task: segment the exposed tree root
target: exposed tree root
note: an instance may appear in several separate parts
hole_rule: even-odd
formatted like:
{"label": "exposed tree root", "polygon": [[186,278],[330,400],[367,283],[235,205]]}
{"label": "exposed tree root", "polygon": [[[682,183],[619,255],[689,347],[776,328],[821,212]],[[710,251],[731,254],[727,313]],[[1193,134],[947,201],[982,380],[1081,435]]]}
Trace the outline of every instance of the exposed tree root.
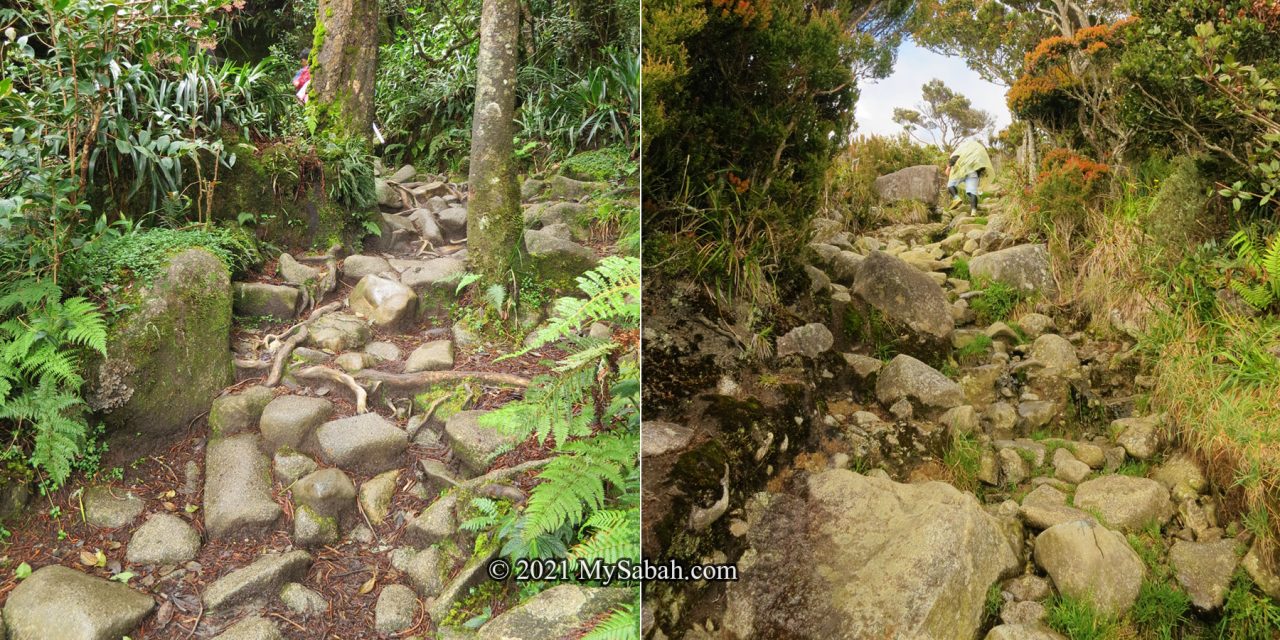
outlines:
{"label": "exposed tree root", "polygon": [[514,386],[524,388],[529,386],[530,380],[523,377],[505,373],[470,371],[433,371],[403,374],[397,374],[373,370],[362,370],[356,374],[362,380],[376,381],[401,391],[410,390],[444,382],[471,380],[494,385]]}
{"label": "exposed tree root", "polygon": [[275,354],[269,374],[265,383],[265,387],[274,387],[278,385],[282,377],[287,360],[298,345],[308,337],[309,333],[305,324],[299,326],[296,332],[286,340]]}
{"label": "exposed tree root", "polygon": [[359,415],[367,412],[367,391],[350,375],[331,368],[319,365],[314,365],[296,372],[294,376],[301,380],[318,380],[338,383],[344,385],[354,394],[356,401],[356,410]]}

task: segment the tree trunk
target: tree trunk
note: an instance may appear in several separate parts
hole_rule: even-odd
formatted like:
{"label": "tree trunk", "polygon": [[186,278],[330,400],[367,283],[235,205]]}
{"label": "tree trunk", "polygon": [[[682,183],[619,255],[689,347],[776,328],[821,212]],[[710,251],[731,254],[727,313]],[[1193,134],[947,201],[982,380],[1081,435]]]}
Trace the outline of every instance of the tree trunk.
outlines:
{"label": "tree trunk", "polygon": [[315,120],[317,133],[328,133],[339,139],[358,136],[366,140],[371,138],[374,115],[374,100],[378,26],[378,0],[319,0],[313,43],[309,61],[311,77],[308,107]]}
{"label": "tree trunk", "polygon": [[511,267],[518,251],[523,223],[520,209],[519,190],[512,164],[513,158],[514,112],[519,9],[518,0],[483,0],[469,174],[468,228],[468,252],[473,270],[489,282],[502,281]]}

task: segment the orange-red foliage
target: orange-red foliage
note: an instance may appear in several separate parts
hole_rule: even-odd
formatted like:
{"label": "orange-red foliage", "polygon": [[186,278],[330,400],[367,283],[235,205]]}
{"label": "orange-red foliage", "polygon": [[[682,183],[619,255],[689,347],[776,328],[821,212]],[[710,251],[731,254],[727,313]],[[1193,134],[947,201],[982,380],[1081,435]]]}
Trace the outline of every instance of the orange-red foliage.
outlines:
{"label": "orange-red foliage", "polygon": [[772,17],[772,0],[711,0],[712,7],[719,9],[720,17],[724,18],[735,17],[739,18],[743,27],[749,27],[754,25],[759,28],[766,28]]}

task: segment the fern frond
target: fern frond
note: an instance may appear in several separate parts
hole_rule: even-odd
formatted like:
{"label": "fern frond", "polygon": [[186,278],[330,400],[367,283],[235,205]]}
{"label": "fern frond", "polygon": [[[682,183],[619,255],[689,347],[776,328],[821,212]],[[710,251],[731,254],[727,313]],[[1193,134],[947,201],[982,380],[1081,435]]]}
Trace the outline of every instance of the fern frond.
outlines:
{"label": "fern frond", "polygon": [[541,482],[533,488],[522,518],[524,522],[522,534],[526,541],[564,526],[578,526],[585,518],[588,511],[602,508],[605,498],[605,482],[616,485],[623,483],[623,471],[608,443],[598,447],[587,446],[582,443],[606,443],[610,438],[606,435],[569,443],[576,446],[572,452],[562,453],[546,466],[538,476]]}
{"label": "fern frond", "polygon": [[1264,310],[1270,306],[1274,300],[1274,296],[1271,290],[1263,285],[1251,285],[1238,281],[1230,281],[1230,288],[1238,294],[1249,304],[1259,310]]}
{"label": "fern frond", "polygon": [[107,344],[107,325],[105,319],[93,303],[83,298],[77,297],[66,300],[62,305],[65,317],[69,325],[66,331],[66,339],[74,344],[92,349],[105,355]]}
{"label": "fern frond", "polygon": [[591,532],[589,536],[569,551],[569,559],[575,561],[579,559],[592,560],[599,559],[607,563],[616,563],[623,558],[638,560],[640,551],[640,516],[638,508],[626,510],[602,510],[592,513],[583,523],[582,530]]}
{"label": "fern frond", "polygon": [[509,403],[480,417],[480,425],[496,428],[502,433],[522,440],[532,434],[542,443],[550,434],[559,445],[571,437],[589,434],[594,417],[592,412],[577,409],[595,383],[595,368],[582,368],[575,371],[565,371],[559,376],[538,376],[533,379],[522,400]]}
{"label": "fern frond", "polygon": [[536,334],[523,349],[503,358],[518,356],[562,338],[592,322],[616,319],[637,324],[640,313],[639,295],[640,285],[640,262],[638,258],[611,256],[603,259],[596,268],[577,278],[578,288],[587,295],[586,299],[567,297],[558,299],[553,308],[553,316],[547,326]]}
{"label": "fern frond", "polygon": [[0,315],[6,315],[16,307],[31,308],[36,306],[40,303],[52,300],[57,302],[61,297],[61,292],[57,286],[52,280],[39,280],[32,278],[27,278],[16,282],[7,287],[0,299]]}
{"label": "fern frond", "polygon": [[640,634],[640,620],[636,607],[632,604],[625,604],[616,608],[602,621],[582,637],[582,640],[639,640]]}

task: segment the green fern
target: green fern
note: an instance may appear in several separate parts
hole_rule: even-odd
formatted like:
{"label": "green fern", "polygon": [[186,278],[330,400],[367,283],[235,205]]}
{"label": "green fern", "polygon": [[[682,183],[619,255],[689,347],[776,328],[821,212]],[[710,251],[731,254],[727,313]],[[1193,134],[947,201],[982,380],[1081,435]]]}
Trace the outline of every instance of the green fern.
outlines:
{"label": "green fern", "polygon": [[1257,282],[1251,283],[1235,280],[1230,282],[1230,288],[1242,297],[1248,304],[1260,310],[1266,310],[1280,300],[1280,233],[1272,234],[1264,246],[1253,229],[1242,229],[1235,234],[1229,242],[1239,258],[1247,267]]}
{"label": "green fern", "polygon": [[584,640],[638,640],[640,636],[640,619],[637,607],[633,604],[624,604],[611,611],[607,617],[581,638]]}
{"label": "green fern", "polygon": [[12,423],[11,446],[3,455],[8,459],[21,455],[22,447],[29,447],[29,463],[45,471],[52,487],[60,486],[70,474],[74,462],[86,448],[88,427],[82,415],[84,406],[79,391],[84,382],[81,372],[80,351],[86,349],[106,354],[107,324],[94,305],[83,298],[61,299],[61,291],[51,281],[28,279],[10,285],[0,300],[0,371],[0,420]]}
{"label": "green fern", "polygon": [[639,556],[641,526],[639,509],[627,509],[623,510],[600,510],[593,513],[584,521],[581,529],[592,533],[569,551],[569,560],[593,560],[597,559],[610,564],[616,563],[625,558],[635,558]]}

